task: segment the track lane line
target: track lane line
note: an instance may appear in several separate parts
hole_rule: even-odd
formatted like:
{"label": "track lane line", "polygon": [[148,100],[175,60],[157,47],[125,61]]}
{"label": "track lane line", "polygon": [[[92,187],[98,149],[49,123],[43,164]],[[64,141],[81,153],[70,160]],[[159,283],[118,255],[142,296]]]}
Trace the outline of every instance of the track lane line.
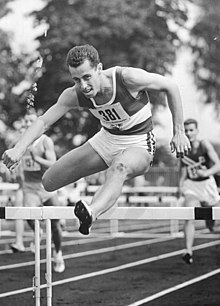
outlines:
{"label": "track lane line", "polygon": [[[87,256],[101,254],[109,252],[112,252],[125,249],[138,247],[156,243],[163,242],[175,239],[175,238],[169,236],[168,238],[164,237],[149,239],[142,241],[130,243],[128,243],[116,246],[108,247],[92,250],[76,253],[67,255],[63,255],[64,260],[65,259],[69,259],[82,257]],[[2,266],[0,266],[0,271],[5,270],[30,266],[35,264],[35,261],[30,261],[28,262],[24,262]],[[46,259],[42,259],[41,258],[40,263],[46,263]]]}
{"label": "track lane line", "polygon": [[220,268],[204,274],[198,277],[194,278],[190,280],[174,286],[170,288],[166,289],[148,297],[128,305],[126,306],[140,306],[154,300],[159,298],[163,296],[178,290],[196,283],[206,279],[220,273]]}
{"label": "track lane line", "polygon": [[[175,256],[180,255],[183,253],[184,249],[179,250],[155,256],[145,259],[125,264],[110,268],[81,275],[61,280],[53,282],[52,283],[53,288],[55,286],[62,285],[67,283],[74,282],[103,275],[123,270],[128,269],[141,265],[161,260]],[[28,288],[26,288],[14,291],[7,292],[3,293],[0,294],[0,298],[14,295],[26,292],[34,291],[32,287]],[[217,241],[205,243],[205,244],[198,245],[192,249],[197,250],[198,250],[214,246],[220,244],[220,240],[217,240]],[[39,287],[42,289],[47,288],[47,284],[44,284]]]}

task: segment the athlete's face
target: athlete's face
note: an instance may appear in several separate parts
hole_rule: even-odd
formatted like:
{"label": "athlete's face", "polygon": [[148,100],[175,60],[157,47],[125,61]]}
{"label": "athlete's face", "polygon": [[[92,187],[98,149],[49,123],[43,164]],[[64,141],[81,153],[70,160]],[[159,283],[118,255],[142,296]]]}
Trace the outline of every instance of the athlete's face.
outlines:
{"label": "athlete's face", "polygon": [[27,128],[32,125],[32,124],[37,118],[38,117],[34,114],[27,114],[29,115],[25,115],[24,119],[26,128]]}
{"label": "athlete's face", "polygon": [[190,142],[194,142],[197,138],[198,132],[198,130],[195,124],[193,123],[191,124],[189,124],[185,125],[185,133],[188,138]]}
{"label": "athlete's face", "polygon": [[102,68],[102,64],[100,63],[95,67],[91,67],[90,63],[87,59],[84,63],[79,66],[75,68],[69,66],[69,70],[72,78],[75,83],[80,89],[83,94],[88,98],[92,98],[96,96],[96,95],[100,90],[100,76]]}

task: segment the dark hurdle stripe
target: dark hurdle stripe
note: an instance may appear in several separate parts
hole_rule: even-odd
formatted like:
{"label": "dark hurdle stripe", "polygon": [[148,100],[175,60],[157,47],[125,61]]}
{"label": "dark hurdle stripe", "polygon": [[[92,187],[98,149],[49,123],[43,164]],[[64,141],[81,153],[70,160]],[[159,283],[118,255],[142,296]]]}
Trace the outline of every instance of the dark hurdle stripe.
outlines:
{"label": "dark hurdle stripe", "polygon": [[197,207],[193,208],[195,209],[195,220],[213,220],[212,211],[212,207]]}
{"label": "dark hurdle stripe", "polygon": [[5,207],[0,207],[0,219],[5,219]]}

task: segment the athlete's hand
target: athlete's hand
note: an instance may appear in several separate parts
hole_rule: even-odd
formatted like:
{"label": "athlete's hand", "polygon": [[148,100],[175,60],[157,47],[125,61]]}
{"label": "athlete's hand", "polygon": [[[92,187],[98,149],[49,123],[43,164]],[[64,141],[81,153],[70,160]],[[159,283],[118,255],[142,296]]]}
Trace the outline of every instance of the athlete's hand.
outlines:
{"label": "athlete's hand", "polygon": [[201,177],[208,177],[209,175],[207,171],[207,169],[199,169],[196,171],[198,176]]}
{"label": "athlete's hand", "polygon": [[10,171],[14,170],[15,168],[19,163],[22,157],[23,153],[23,152],[15,148],[11,148],[13,149],[6,150],[3,154],[2,156],[3,162]]}
{"label": "athlete's hand", "polygon": [[171,148],[171,152],[174,153],[176,150],[176,157],[179,158],[179,157],[183,158],[185,154],[186,156],[191,148],[190,143],[184,132],[176,132],[173,137],[170,143]]}

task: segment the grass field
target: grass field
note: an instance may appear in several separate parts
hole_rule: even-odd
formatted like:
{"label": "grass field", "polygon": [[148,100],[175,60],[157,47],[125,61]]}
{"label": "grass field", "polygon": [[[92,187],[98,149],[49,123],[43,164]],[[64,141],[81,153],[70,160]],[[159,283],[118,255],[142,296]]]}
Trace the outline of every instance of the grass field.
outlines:
{"label": "grass field", "polygon": [[[109,221],[99,221],[95,224],[89,238],[78,234],[76,221],[68,220],[66,226],[63,239],[63,251],[66,267],[65,273],[59,274],[53,273],[53,306],[75,305],[90,306],[101,305],[110,306],[165,305],[169,306],[192,305],[220,305],[220,224],[218,220],[213,234],[204,227],[204,221],[197,221],[197,229],[196,234],[193,265],[186,265],[181,258],[184,246],[181,222],[179,236],[170,236],[170,221],[120,221],[120,234],[114,237],[109,234]],[[34,255],[29,251],[28,246],[32,238],[30,232],[26,230],[25,241],[27,252],[14,254],[9,250],[9,244],[14,242],[13,221],[3,221],[0,242],[0,306],[27,306],[36,305],[33,297],[32,280],[34,273]],[[45,284],[45,238],[41,243],[41,285]],[[41,291],[41,306],[46,305],[46,291],[43,287]]]}

